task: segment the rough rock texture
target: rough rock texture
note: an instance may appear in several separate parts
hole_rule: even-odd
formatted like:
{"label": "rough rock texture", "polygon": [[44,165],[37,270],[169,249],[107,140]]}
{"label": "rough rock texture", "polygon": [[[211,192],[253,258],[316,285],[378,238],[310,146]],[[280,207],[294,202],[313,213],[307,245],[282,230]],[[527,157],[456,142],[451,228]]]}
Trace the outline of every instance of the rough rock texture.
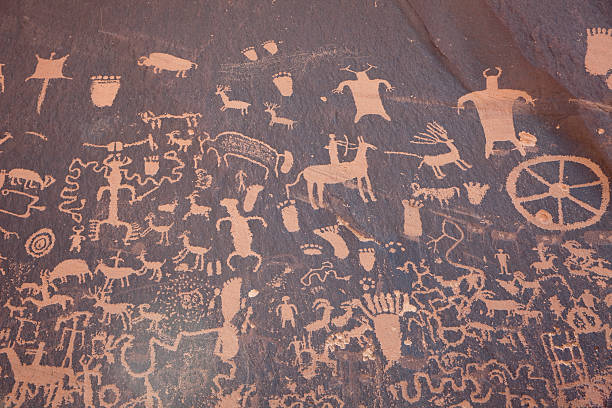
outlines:
{"label": "rough rock texture", "polygon": [[609,215],[612,132],[612,3],[604,1],[283,0],[67,1],[21,1],[0,4],[0,270],[0,393],[4,406],[43,407],[603,407],[611,396],[612,219]]}

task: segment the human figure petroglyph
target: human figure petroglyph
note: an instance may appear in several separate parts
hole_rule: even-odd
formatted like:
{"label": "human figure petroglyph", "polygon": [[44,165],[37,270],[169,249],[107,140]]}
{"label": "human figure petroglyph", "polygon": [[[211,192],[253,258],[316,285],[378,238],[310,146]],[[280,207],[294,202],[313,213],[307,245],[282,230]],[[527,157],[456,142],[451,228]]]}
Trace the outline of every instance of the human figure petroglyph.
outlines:
{"label": "human figure petroglyph", "polygon": [[238,184],[237,190],[239,193],[245,191],[246,189],[246,183],[247,175],[242,169],[237,172],[236,171],[235,179]]}
{"label": "human figure petroglyph", "polygon": [[167,246],[170,245],[169,240],[169,231],[175,223],[173,222],[166,225],[155,225],[154,222],[155,217],[153,213],[148,213],[145,219],[146,224],[147,222],[147,227],[139,236],[144,237],[153,231],[160,234],[160,239],[158,242],[158,244]]}
{"label": "human figure petroglyph", "polygon": [[227,93],[231,91],[231,87],[228,86],[218,85],[215,94],[220,96],[222,100],[223,106],[219,109],[223,112],[229,109],[234,109],[239,110],[242,116],[247,115],[248,113],[248,109],[252,104],[243,101],[237,100],[230,100]]}
{"label": "human figure petroglyph", "polygon": [[65,350],[65,356],[62,362],[61,367],[72,367],[72,360],[78,337],[79,348],[83,347],[84,338],[86,329],[92,316],[92,313],[85,311],[80,312],[75,312],[57,319],[54,328],[56,332],[62,328],[62,332],[59,344],[64,346],[66,338],[68,341]]}
{"label": "human figure petroglyph", "polygon": [[533,99],[526,92],[512,89],[500,89],[498,85],[498,79],[502,73],[501,67],[496,67],[497,71],[497,75],[489,74],[490,68],[482,72],[486,80],[486,89],[481,91],[472,92],[461,97],[458,101],[458,114],[463,109],[466,102],[471,101],[474,103],[479,114],[486,140],[485,147],[485,157],[489,158],[493,151],[493,146],[495,142],[508,141],[512,143],[523,157],[526,153],[524,147],[517,138],[513,118],[513,107],[516,100],[522,98],[529,104],[534,105]]}
{"label": "human figure petroglyph", "polygon": [[541,274],[543,270],[551,269],[557,273],[558,269],[554,264],[554,260],[558,258],[555,254],[547,254],[548,247],[543,243],[539,242],[536,247],[537,248],[533,248],[538,253],[539,260],[531,264],[530,267],[535,269],[537,274]]}
{"label": "human figure petroglyph", "polygon": [[265,112],[270,114],[270,119],[269,126],[272,127],[276,124],[284,125],[287,129],[292,130],[294,125],[296,121],[283,117],[278,117],[276,111],[280,106],[280,105],[267,102],[263,104],[266,107]]}
{"label": "human figure petroglyph", "polygon": [[226,198],[220,201],[221,206],[225,207],[230,216],[217,220],[216,227],[219,232],[223,222],[230,222],[230,232],[235,250],[229,254],[227,258],[226,263],[233,272],[235,268],[230,261],[237,256],[242,258],[255,257],[257,262],[252,272],[258,271],[262,261],[261,255],[252,250],[252,245],[253,237],[249,222],[254,221],[260,222],[264,228],[267,228],[267,223],[262,217],[256,216],[250,216],[246,217],[240,214],[238,207],[238,200],[234,199]]}
{"label": "human figure petroglyph", "polygon": [[136,197],[135,189],[132,185],[124,183],[124,179],[128,170],[122,169],[133,161],[128,157],[122,157],[118,154],[112,154],[103,159],[104,177],[109,185],[101,186],[98,190],[96,196],[97,201],[101,201],[104,193],[108,192],[109,199],[108,206],[108,214],[106,219],[98,220],[91,220],[91,226],[90,239],[93,241],[98,241],[100,237],[100,232],[101,226],[107,224],[116,227],[124,227],[126,230],[123,241],[126,245],[131,241],[139,237],[135,225],[120,220],[118,214],[119,192],[126,189],[130,194],[130,198],[128,202],[131,206],[135,201]]}
{"label": "human figure petroglyph", "polygon": [[[289,188],[297,185],[302,177],[303,177],[307,185],[308,196],[312,208],[316,210],[325,206],[323,198],[324,187],[328,184],[334,184],[343,183],[355,179],[357,183],[358,190],[363,202],[376,201],[368,173],[368,162],[366,156],[368,149],[378,150],[375,146],[364,141],[363,137],[360,136],[355,158],[349,162],[344,162],[337,164],[315,165],[311,165],[298,174],[294,183],[286,184],[287,197],[290,196]],[[366,189],[370,199],[366,198],[362,180],[365,181]],[[314,194],[316,188],[318,195],[318,206],[315,201]]]}
{"label": "human figure petroglyph", "polygon": [[176,77],[185,78],[187,70],[198,69],[198,64],[197,64],[186,59],[180,58],[170,54],[155,52],[157,53],[152,53],[147,56],[143,56],[138,59],[137,64],[140,66],[153,67],[153,72],[157,74],[165,70],[173,72],[176,71]]}
{"label": "human figure petroglyph", "polygon": [[87,238],[80,234],[84,231],[85,227],[77,225],[72,227],[73,233],[69,237],[70,242],[70,246],[69,251],[79,253],[81,250],[81,246],[82,242]]}
{"label": "human figure petroglyph", "polygon": [[377,115],[390,122],[391,119],[385,110],[380,96],[379,89],[381,84],[385,86],[388,93],[394,89],[388,81],[380,79],[369,79],[367,72],[376,67],[368,63],[368,68],[362,71],[354,71],[350,69],[350,65],[339,70],[349,72],[355,74],[356,80],[349,80],[341,82],[332,92],[342,94],[345,87],[349,87],[352,93],[357,112],[356,113],[354,121],[356,124],[364,115]]}
{"label": "human figure petroglyph", "polygon": [[297,309],[295,305],[289,303],[290,297],[288,296],[282,296],[282,303],[276,307],[275,311],[276,315],[280,317],[281,321],[281,328],[285,328],[288,323],[293,328],[295,328],[295,316],[297,313]]}
{"label": "human figure petroglyph", "polygon": [[103,259],[99,259],[93,274],[100,272],[105,276],[105,280],[104,289],[111,289],[115,281],[119,279],[122,288],[129,286],[129,277],[133,275],[141,276],[144,272],[140,272],[130,267],[122,267],[118,266],[122,260],[118,255],[112,259],[115,261],[113,266],[109,266],[105,264]]}
{"label": "human figure petroglyph", "polygon": [[50,282],[50,273],[48,270],[41,273],[41,279],[42,283],[40,285],[35,283],[26,283],[20,286],[19,290],[29,289],[33,291],[33,295],[37,296],[40,295],[41,299],[30,296],[23,298],[22,303],[25,304],[29,302],[33,304],[38,312],[42,309],[54,305],[59,305],[63,311],[66,311],[70,305],[74,305],[74,299],[70,296],[57,294],[51,295],[49,288],[55,288]]}
{"label": "human figure petroglyph", "polygon": [[205,248],[205,247],[193,245],[190,241],[190,235],[189,231],[185,231],[177,237],[182,240],[183,248],[177,255],[173,257],[173,262],[176,264],[182,261],[187,255],[191,254],[195,255],[195,262],[193,268],[203,272],[205,263],[204,260],[204,255],[210,251],[211,247]]}
{"label": "human figure petroglyph", "polygon": [[416,144],[433,145],[444,144],[449,150],[449,152],[436,155],[426,155],[422,156],[414,153],[387,151],[384,153],[423,158],[418,167],[419,169],[425,164],[431,167],[437,179],[443,179],[447,175],[441,171],[441,166],[455,163],[460,170],[465,171],[473,166],[461,159],[459,152],[454,143],[454,139],[449,138],[446,129],[434,121],[427,124],[426,131],[418,133],[410,143]]}
{"label": "human figure petroglyph", "polygon": [[72,78],[64,76],[63,71],[64,64],[69,56],[68,54],[61,58],[55,59],[55,52],[52,52],[49,59],[42,58],[36,55],[37,65],[33,74],[24,80],[27,81],[31,79],[42,79],[43,83],[42,88],[37,101],[37,113],[40,114],[42,105],[45,98],[50,79],[72,79]]}
{"label": "human figure petroglyph", "polygon": [[500,272],[503,275],[508,274],[508,266],[509,254],[505,253],[503,249],[499,248],[494,256],[496,260],[497,260],[499,264]]}

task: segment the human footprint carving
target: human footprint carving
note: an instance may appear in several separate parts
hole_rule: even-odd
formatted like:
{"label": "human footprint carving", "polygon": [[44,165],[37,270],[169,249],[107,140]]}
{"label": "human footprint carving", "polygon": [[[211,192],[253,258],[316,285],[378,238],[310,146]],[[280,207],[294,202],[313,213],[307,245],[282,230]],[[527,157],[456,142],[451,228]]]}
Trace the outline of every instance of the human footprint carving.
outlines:
{"label": "human footprint carving", "polygon": [[[612,29],[600,28],[593,28],[591,29],[587,29],[587,50],[585,56],[585,67],[587,72],[592,75],[607,75],[612,68]],[[612,74],[608,76],[607,83],[609,88],[612,89]]]}
{"label": "human footprint carving", "polygon": [[273,40],[269,40],[263,43],[262,42],[262,47],[272,55],[274,55],[278,52],[278,48],[277,43]]}
{"label": "human footprint carving", "polygon": [[252,61],[256,61],[258,60],[258,56],[253,46],[251,46],[246,48],[241,51],[244,56],[249,60]]}
{"label": "human footprint carving", "polygon": [[320,228],[313,231],[314,234],[319,236],[330,244],[334,250],[334,256],[340,259],[344,259],[348,257],[349,253],[349,250],[343,238],[339,234],[339,230],[338,225],[333,225],[326,227]]}
{"label": "human footprint carving", "polygon": [[289,72],[280,72],[273,75],[273,82],[276,87],[282,96],[291,96],[293,93],[293,83],[292,74]]}
{"label": "human footprint carving", "polygon": [[391,119],[385,110],[379,92],[379,88],[381,84],[385,86],[388,93],[394,89],[388,81],[380,79],[370,79],[367,74],[368,71],[376,67],[368,63],[368,68],[362,71],[354,71],[350,69],[350,65],[340,69],[352,73],[356,75],[356,79],[343,81],[332,92],[342,94],[345,87],[349,87],[352,93],[357,112],[353,123],[357,123],[364,115],[377,115],[390,122]]}

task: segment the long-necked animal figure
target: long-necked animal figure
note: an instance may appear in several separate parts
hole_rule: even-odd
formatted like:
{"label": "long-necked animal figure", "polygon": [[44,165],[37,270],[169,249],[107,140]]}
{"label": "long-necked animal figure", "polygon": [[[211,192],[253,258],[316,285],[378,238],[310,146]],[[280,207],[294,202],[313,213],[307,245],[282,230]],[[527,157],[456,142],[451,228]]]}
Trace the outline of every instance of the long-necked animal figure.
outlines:
{"label": "long-necked animal figure", "polygon": [[[377,147],[364,141],[363,137],[359,136],[358,141],[357,152],[355,158],[349,162],[343,162],[336,164],[314,165],[308,167],[299,173],[294,183],[286,185],[287,196],[289,197],[289,188],[295,186],[299,181],[301,176],[306,180],[309,199],[311,205],[315,210],[324,207],[323,195],[324,189],[326,184],[337,184],[356,179],[359,193],[364,202],[369,202],[364,193],[363,181],[365,181],[366,188],[371,201],[376,201],[368,174],[368,165],[366,154],[368,149],[377,150]],[[315,186],[318,194],[318,206],[315,201],[314,194]]]}

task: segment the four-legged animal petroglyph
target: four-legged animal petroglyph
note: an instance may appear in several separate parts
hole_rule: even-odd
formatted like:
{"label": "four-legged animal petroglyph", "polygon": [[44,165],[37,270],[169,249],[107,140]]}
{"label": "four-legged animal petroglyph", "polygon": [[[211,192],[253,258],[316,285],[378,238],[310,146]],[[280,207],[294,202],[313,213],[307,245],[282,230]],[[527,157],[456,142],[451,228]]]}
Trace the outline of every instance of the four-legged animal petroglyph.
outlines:
{"label": "four-legged animal petroglyph", "polygon": [[218,84],[217,89],[215,94],[220,96],[222,100],[223,106],[219,109],[222,111],[229,109],[235,109],[240,111],[241,115],[245,115],[248,114],[248,109],[251,104],[243,101],[237,100],[230,100],[226,93],[231,92],[231,87],[227,86],[219,85]]}

